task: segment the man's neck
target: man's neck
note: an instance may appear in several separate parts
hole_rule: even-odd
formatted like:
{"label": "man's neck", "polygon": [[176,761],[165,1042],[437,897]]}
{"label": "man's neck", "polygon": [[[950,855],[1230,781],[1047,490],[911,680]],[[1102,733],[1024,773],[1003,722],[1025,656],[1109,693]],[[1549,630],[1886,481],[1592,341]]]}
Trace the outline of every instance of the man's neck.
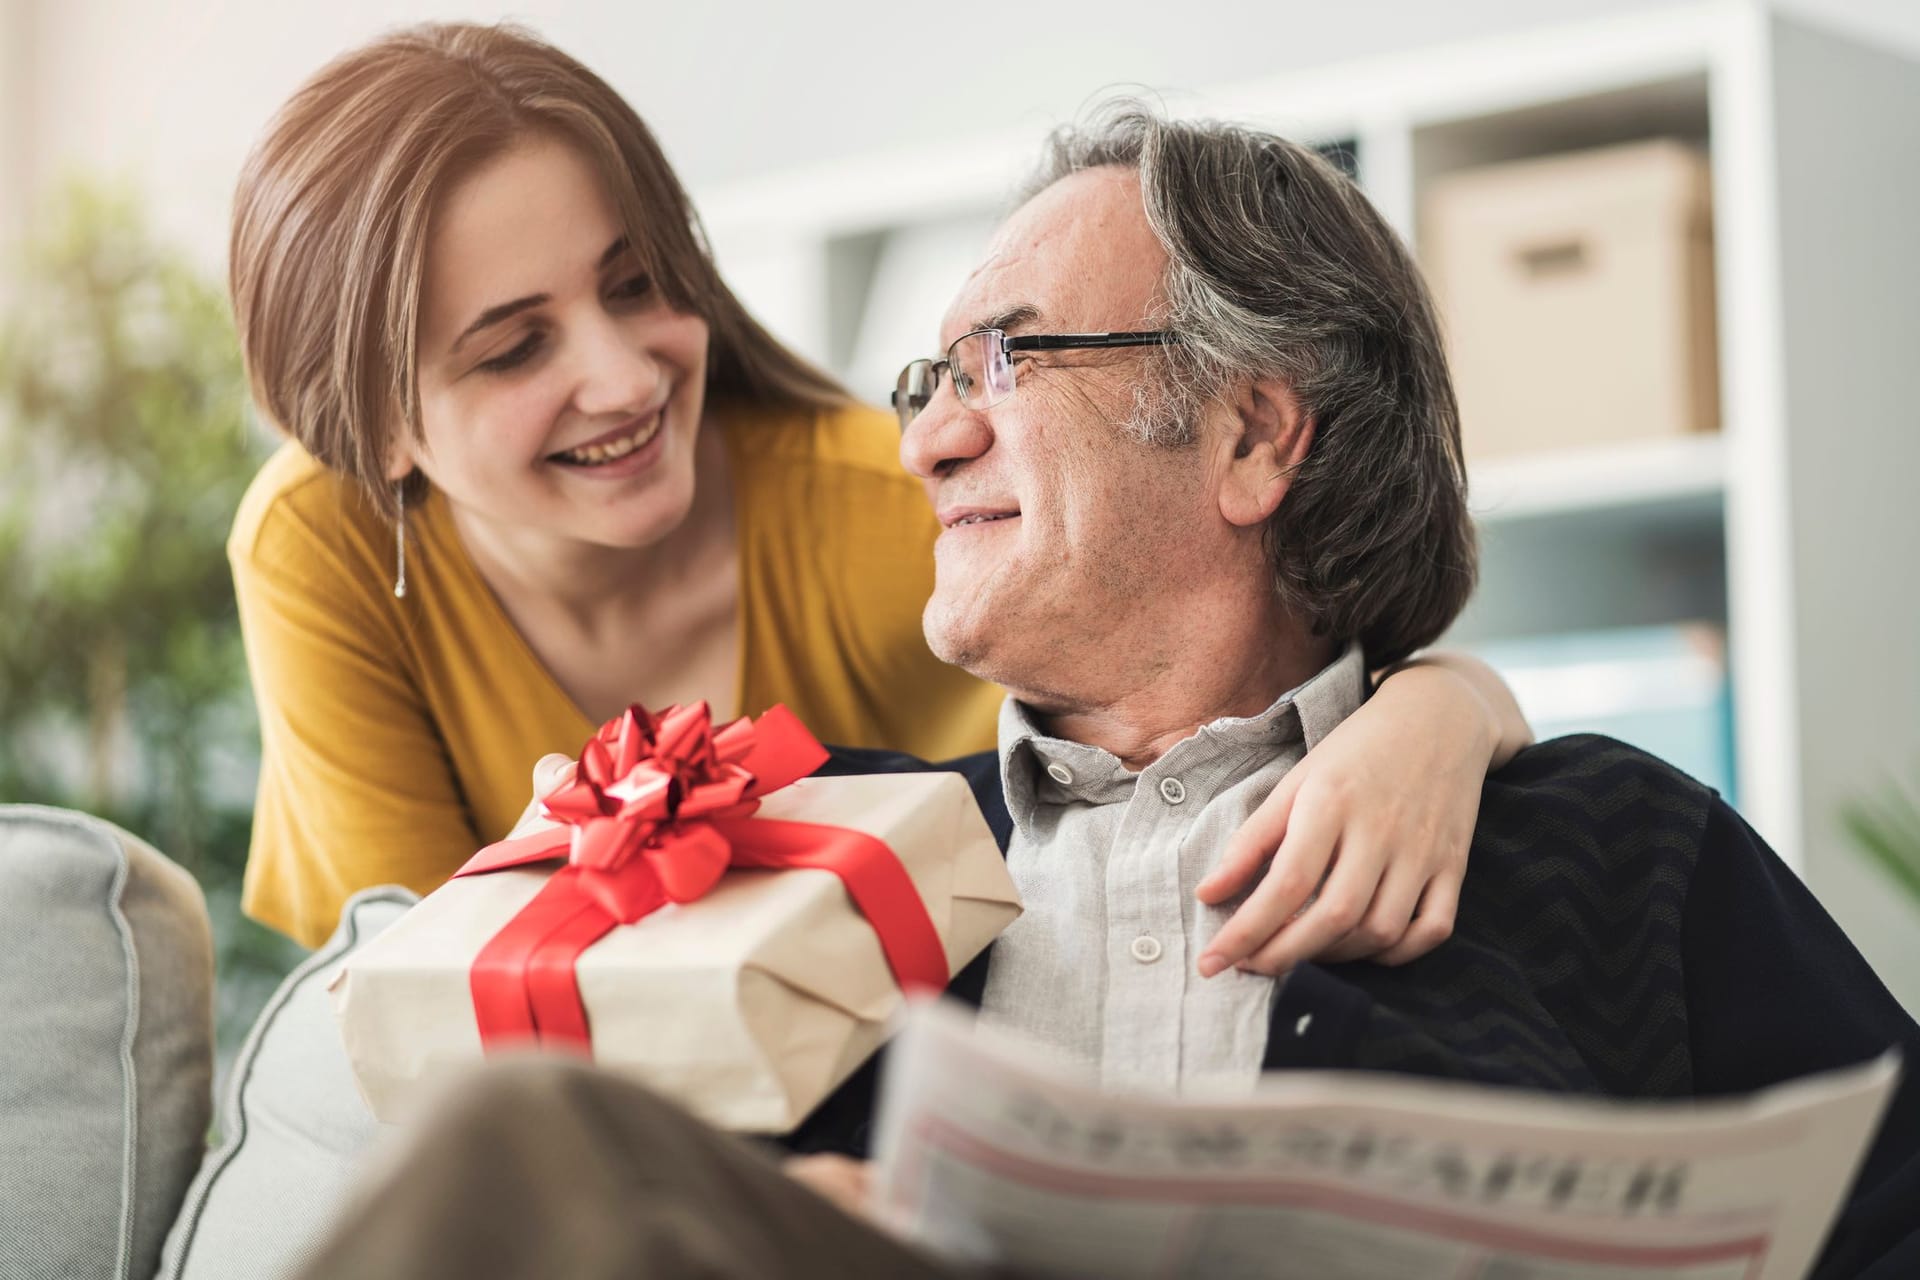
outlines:
{"label": "man's neck", "polygon": [[1131,664],[1138,669],[1130,680],[1098,697],[1075,697],[1032,691],[1014,691],[1049,735],[1105,749],[1134,771],[1145,769],[1173,746],[1217,719],[1257,716],[1285,694],[1323,670],[1338,654],[1331,640],[1315,637],[1276,608],[1247,610],[1243,601],[1239,610],[1213,615],[1243,618],[1241,625],[1209,625],[1178,643],[1163,646],[1153,660]]}

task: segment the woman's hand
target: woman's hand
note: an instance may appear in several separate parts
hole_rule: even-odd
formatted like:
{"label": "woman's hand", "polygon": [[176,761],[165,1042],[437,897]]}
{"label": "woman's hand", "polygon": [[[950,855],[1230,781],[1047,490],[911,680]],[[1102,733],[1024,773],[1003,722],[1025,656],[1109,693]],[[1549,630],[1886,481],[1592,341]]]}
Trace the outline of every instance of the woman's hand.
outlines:
{"label": "woman's hand", "polygon": [[1230,967],[1278,976],[1309,958],[1337,962],[1370,957],[1382,964],[1402,964],[1428,952],[1450,936],[1484,777],[1531,741],[1531,732],[1506,686],[1488,666],[1464,655],[1438,654],[1411,660],[1387,672],[1371,699],[1316,746],[1233,836],[1219,866],[1197,887],[1200,900],[1216,905],[1260,881],[1199,958],[1198,971],[1207,978]]}
{"label": "woman's hand", "polygon": [[834,1154],[788,1157],[781,1166],[787,1175],[829,1201],[852,1217],[870,1220],[871,1174],[869,1163]]}
{"label": "woman's hand", "polygon": [[575,775],[576,761],[572,758],[556,752],[543,757],[535,764],[532,775],[533,797],[507,837],[511,840],[559,825],[546,817],[541,810],[541,803],[546,797],[572,781]]}

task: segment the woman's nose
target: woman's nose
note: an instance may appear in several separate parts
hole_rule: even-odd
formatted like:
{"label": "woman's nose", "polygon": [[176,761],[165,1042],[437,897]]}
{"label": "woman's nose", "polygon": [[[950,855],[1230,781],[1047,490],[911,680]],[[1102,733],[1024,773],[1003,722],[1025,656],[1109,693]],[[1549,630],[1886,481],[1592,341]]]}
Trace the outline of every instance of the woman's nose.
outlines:
{"label": "woman's nose", "polygon": [[983,455],[992,445],[993,431],[984,414],[967,409],[947,385],[943,385],[903,432],[900,449],[902,464],[911,473],[923,479],[934,479],[944,475],[958,464]]}
{"label": "woman's nose", "polygon": [[578,333],[578,384],[574,399],[579,413],[592,416],[641,412],[654,406],[663,375],[662,364],[646,343],[644,333],[632,326],[621,326],[614,317],[602,317],[586,323]]}

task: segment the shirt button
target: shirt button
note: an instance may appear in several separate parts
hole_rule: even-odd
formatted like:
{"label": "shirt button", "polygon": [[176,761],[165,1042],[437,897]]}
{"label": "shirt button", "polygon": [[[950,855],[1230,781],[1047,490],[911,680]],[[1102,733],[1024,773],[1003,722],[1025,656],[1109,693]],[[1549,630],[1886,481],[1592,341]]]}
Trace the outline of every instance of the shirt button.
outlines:
{"label": "shirt button", "polygon": [[1162,780],[1159,789],[1161,794],[1166,802],[1171,805],[1179,805],[1184,801],[1186,794],[1183,784],[1176,778],[1169,777]]}
{"label": "shirt button", "polygon": [[1145,964],[1154,963],[1162,954],[1162,947],[1158,940],[1151,936],[1142,935],[1135,938],[1130,945],[1130,953],[1136,961]]}
{"label": "shirt button", "polygon": [[1055,782],[1063,786],[1071,785],[1073,781],[1073,774],[1067,767],[1055,761],[1047,765],[1046,772]]}

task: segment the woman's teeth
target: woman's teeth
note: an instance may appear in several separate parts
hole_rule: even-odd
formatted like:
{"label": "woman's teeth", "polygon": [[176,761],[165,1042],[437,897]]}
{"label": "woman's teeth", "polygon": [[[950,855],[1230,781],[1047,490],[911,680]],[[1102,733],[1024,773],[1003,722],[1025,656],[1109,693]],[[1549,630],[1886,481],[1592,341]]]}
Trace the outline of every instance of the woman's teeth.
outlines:
{"label": "woman's teeth", "polygon": [[598,465],[614,461],[647,444],[658,433],[663,421],[663,415],[657,412],[630,435],[605,443],[588,445],[552,455],[555,459],[578,465]]}

